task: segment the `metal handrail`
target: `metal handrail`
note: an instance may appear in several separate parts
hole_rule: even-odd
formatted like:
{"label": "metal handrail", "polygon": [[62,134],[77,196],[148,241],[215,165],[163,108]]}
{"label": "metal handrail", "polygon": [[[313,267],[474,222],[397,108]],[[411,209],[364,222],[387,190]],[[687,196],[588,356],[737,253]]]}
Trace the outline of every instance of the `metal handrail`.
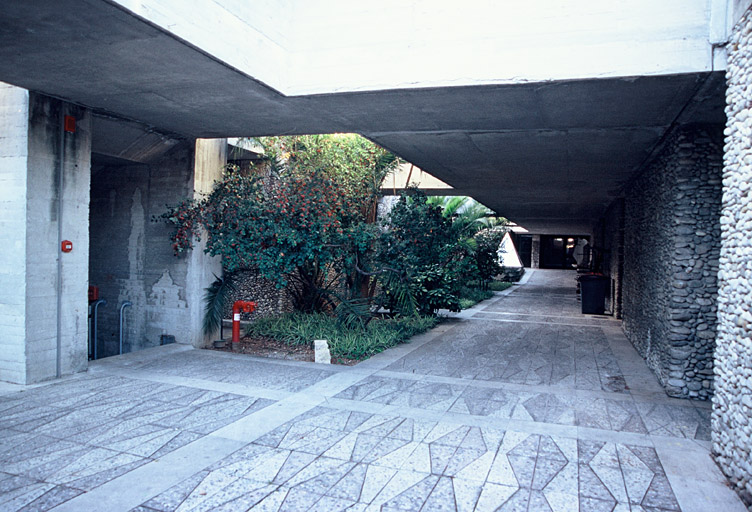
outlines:
{"label": "metal handrail", "polygon": [[108,302],[104,299],[98,299],[91,305],[92,311],[92,333],[93,355],[93,359],[96,360],[97,358],[97,323],[98,307],[101,305],[106,306]]}
{"label": "metal handrail", "polygon": [[120,307],[119,322],[119,354],[123,355],[123,333],[124,313],[124,309],[133,305],[130,301],[124,301]]}

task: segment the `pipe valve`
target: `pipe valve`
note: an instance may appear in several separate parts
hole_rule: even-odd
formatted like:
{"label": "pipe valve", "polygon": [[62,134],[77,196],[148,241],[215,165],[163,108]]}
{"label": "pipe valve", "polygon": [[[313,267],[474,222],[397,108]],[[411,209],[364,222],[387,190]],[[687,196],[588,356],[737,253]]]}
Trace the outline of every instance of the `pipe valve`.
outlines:
{"label": "pipe valve", "polygon": [[250,313],[254,311],[257,305],[256,302],[238,300],[233,305],[233,313],[232,336],[233,350],[236,346],[235,343],[239,343],[240,339],[240,312]]}

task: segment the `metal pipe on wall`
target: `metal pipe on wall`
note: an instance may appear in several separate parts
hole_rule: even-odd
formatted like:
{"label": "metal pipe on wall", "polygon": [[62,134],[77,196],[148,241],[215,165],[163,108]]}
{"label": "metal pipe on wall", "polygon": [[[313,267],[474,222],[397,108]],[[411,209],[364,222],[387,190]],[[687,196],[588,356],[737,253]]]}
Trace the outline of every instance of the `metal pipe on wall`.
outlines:
{"label": "metal pipe on wall", "polygon": [[[63,105],[61,105],[59,119],[59,158],[57,192],[57,247],[60,247],[63,239],[63,205],[64,183],[65,155],[65,110]],[[56,327],[56,377],[60,379],[62,372],[62,318],[63,270],[62,253],[58,251],[57,264],[57,268]]]}
{"label": "metal pipe on wall", "polygon": [[132,303],[129,301],[124,301],[120,307],[119,322],[119,354],[123,355],[123,339],[124,311],[126,307],[132,306]]}

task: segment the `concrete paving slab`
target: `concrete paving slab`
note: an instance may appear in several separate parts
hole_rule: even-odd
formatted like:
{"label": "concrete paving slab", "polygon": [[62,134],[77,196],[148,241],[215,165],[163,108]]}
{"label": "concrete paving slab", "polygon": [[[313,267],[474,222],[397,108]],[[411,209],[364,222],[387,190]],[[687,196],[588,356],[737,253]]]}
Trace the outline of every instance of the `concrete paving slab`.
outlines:
{"label": "concrete paving slab", "polygon": [[85,374],[42,385],[0,388],[0,510],[152,511],[217,510],[508,510],[745,510],[710,457],[708,405],[668,398],[613,319],[580,315],[571,271],[537,271],[526,274],[526,281],[405,344],[387,351],[353,367],[320,367],[312,363],[266,360],[242,355],[167,346],[99,361]]}

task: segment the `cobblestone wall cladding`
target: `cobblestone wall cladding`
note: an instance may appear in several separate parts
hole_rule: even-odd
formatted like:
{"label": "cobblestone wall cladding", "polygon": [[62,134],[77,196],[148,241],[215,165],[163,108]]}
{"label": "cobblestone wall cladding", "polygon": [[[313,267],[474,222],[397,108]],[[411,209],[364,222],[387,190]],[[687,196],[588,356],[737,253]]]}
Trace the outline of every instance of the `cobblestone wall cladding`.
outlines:
{"label": "cobblestone wall cladding", "polygon": [[603,273],[611,278],[611,292],[607,300],[607,310],[611,310],[615,318],[622,318],[622,292],[624,249],[624,198],[619,198],[611,203],[596,231],[602,231],[604,236],[602,241],[597,240],[595,244],[602,244],[604,253]]}
{"label": "cobblestone wall cladding", "polygon": [[236,273],[234,282],[236,291],[225,305],[224,318],[228,319],[232,318],[232,305],[235,300],[251,300],[256,302],[257,306],[256,310],[248,318],[272,316],[293,311],[291,298],[285,289],[278,289],[274,282],[261,276],[258,270],[242,270]]}
{"label": "cobblestone wall cladding", "polygon": [[718,332],[715,369],[716,393],[713,401],[712,430],[713,451],[720,466],[748,504],[752,505],[752,286],[750,279],[752,275],[752,211],[750,207],[752,175],[752,63],[752,12],[748,10],[735,27],[728,45],[729,59],[727,73],[727,126],[724,152],[722,230],[722,246],[720,255]]}
{"label": "cobblestone wall cladding", "polygon": [[709,135],[709,128],[693,127],[676,132],[667,142],[663,150],[632,184],[626,195],[625,208],[623,303],[624,329],[628,337],[659,378],[669,395],[684,398],[707,399],[713,394],[713,357],[715,345],[718,258],[720,250],[721,150]]}

